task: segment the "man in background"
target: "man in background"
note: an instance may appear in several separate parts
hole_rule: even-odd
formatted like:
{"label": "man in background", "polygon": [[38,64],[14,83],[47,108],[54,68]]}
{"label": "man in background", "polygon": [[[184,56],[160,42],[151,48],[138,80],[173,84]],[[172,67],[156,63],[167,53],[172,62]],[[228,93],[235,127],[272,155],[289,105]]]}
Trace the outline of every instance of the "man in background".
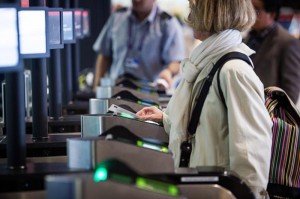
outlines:
{"label": "man in background", "polygon": [[276,86],[281,88],[287,92],[287,93],[294,102],[296,104],[299,99],[300,89],[300,42],[290,35],[288,31],[283,28],[280,24],[275,21],[278,19],[280,8],[280,0],[252,0],[252,3],[257,13],[257,17],[256,22],[245,41],[249,47],[257,52],[251,56],[254,63],[254,69],[258,76],[259,76],[265,87],[272,86]]}
{"label": "man in background", "polygon": [[124,74],[130,74],[142,80],[154,81],[158,78],[165,79],[169,86],[172,85],[172,77],[179,72],[179,63],[184,57],[185,49],[183,39],[183,33],[180,25],[176,18],[161,10],[154,0],[132,0],[132,8],[126,8],[120,9],[111,15],[101,32],[94,45],[93,48],[98,54],[95,68],[94,89],[99,85],[100,79],[105,76],[115,79]]}

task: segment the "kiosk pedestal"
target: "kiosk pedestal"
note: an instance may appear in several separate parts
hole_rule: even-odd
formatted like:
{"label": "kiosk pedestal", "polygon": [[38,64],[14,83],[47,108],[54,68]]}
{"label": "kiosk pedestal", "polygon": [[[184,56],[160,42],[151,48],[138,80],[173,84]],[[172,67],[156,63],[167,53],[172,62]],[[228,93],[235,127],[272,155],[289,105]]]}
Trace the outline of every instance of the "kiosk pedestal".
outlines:
{"label": "kiosk pedestal", "polygon": [[131,140],[125,141],[111,140],[107,140],[103,137],[98,138],[70,139],[68,141],[68,164],[70,168],[85,169],[95,169],[96,165],[101,162],[108,159],[116,159],[121,161],[125,163],[139,173],[155,174],[162,173],[174,173],[174,162],[172,156],[167,147],[147,142],[143,142],[142,140],[138,140],[134,143],[127,143]]}

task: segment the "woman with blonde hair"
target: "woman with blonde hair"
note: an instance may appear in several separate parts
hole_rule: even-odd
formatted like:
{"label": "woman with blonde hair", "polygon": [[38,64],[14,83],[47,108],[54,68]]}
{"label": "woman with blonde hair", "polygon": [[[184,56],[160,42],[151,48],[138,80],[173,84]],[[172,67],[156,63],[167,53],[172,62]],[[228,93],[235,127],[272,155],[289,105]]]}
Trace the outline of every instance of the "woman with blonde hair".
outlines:
{"label": "woman with blonde hair", "polygon": [[252,61],[246,62],[237,58],[226,62],[218,74],[213,77],[211,85],[208,89],[208,94],[204,100],[200,118],[196,118],[195,134],[190,134],[189,122],[193,119],[193,111],[197,103],[203,96],[198,97],[205,84],[213,67],[222,56],[231,52],[239,52],[244,54],[249,60],[249,56],[255,52],[242,42],[241,32],[250,28],[255,21],[256,14],[250,0],[190,0],[190,13],[187,21],[194,31],[194,37],[202,41],[193,51],[190,57],[181,62],[181,70],[183,78],[176,90],[164,112],[154,107],[147,107],[141,110],[136,114],[143,120],[150,120],[163,123],[165,129],[169,136],[169,147],[175,158],[175,166],[182,166],[183,156],[181,149],[187,144],[190,151],[190,156],[185,166],[193,167],[200,166],[219,166],[226,167],[235,172],[248,184],[257,198],[263,198],[267,195],[266,190],[268,181],[272,136],[272,123],[264,104],[264,86],[253,70]]}

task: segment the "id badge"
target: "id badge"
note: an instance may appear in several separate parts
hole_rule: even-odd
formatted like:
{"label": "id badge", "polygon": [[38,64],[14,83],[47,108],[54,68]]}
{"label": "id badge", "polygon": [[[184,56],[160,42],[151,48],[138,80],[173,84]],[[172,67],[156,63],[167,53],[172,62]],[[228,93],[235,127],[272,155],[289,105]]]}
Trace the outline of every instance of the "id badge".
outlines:
{"label": "id badge", "polygon": [[138,68],[140,64],[138,59],[136,58],[131,57],[127,57],[125,60],[125,67],[131,68],[132,69],[136,69]]}
{"label": "id badge", "polygon": [[128,71],[129,70],[135,70],[141,65],[139,57],[140,56],[140,52],[136,50],[132,49],[128,49],[128,50],[124,64]]}

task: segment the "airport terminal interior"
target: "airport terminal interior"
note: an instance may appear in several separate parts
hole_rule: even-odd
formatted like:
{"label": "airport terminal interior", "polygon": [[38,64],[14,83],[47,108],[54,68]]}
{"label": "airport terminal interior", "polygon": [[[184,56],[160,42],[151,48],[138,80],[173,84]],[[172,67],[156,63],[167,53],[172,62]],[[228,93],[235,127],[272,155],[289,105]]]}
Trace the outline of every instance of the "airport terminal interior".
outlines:
{"label": "airport terminal interior", "polygon": [[[228,168],[212,165],[189,168],[175,166],[173,154],[169,147],[169,136],[166,132],[162,123],[148,120],[141,120],[136,114],[141,108],[153,106],[164,111],[182,77],[180,72],[174,76],[172,84],[168,86],[164,80],[156,81],[145,81],[131,74],[124,73],[116,78],[102,77],[99,84],[94,89],[95,69],[98,54],[93,50],[93,46],[105,24],[112,14],[131,7],[131,0],[0,0],[0,77],[1,83],[0,100],[0,199],[115,199],[119,198],[130,199],[248,199],[256,197],[247,184],[235,171]],[[189,14],[189,0],[156,0],[157,5],[167,13],[165,17],[175,16],[182,28],[184,45],[184,57],[188,57],[192,51],[200,42],[194,38],[192,29],[185,22]],[[279,22],[293,37],[300,40],[300,3],[295,0],[283,0],[284,4],[280,11]],[[285,187],[280,191],[281,186],[266,189],[273,198],[300,198],[300,137],[298,128],[298,148],[294,159],[298,159],[298,188]],[[248,32],[241,33],[246,36]]]}

